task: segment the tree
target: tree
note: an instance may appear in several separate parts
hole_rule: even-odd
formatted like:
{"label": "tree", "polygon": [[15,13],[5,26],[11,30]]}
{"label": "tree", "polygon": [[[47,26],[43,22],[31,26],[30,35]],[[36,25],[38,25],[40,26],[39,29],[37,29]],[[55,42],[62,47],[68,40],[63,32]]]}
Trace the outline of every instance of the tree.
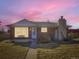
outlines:
{"label": "tree", "polygon": [[2,21],[0,21],[0,34],[4,32],[4,29],[2,27]]}

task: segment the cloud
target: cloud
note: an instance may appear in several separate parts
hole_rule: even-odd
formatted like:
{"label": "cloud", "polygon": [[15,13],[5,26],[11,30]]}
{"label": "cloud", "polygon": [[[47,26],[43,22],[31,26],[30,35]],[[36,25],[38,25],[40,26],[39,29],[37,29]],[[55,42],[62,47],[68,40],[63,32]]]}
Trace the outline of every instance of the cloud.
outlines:
{"label": "cloud", "polygon": [[[24,9],[21,10],[22,15],[24,15],[24,18],[25,16],[27,17],[27,16],[29,16],[28,18],[34,18],[35,17],[34,14],[37,15],[39,17],[40,16],[40,17],[45,15],[46,18],[46,15],[51,15],[52,14],[53,17],[55,14],[57,14],[57,13],[63,15],[66,14],[67,11],[69,11],[69,9],[71,9],[78,5],[76,4],[76,0],[49,0],[49,1],[48,0],[37,0],[37,1],[36,0],[33,0],[36,1],[36,4],[33,5],[33,3],[32,4],[33,6],[30,6],[28,5],[28,7],[25,6],[23,7]],[[32,13],[31,15],[30,13]],[[38,15],[36,13],[38,13]],[[57,15],[58,17],[59,15]],[[37,4],[37,3],[39,3]],[[39,2],[38,2],[39,1]],[[30,11],[29,10],[30,10]]]}
{"label": "cloud", "polygon": [[78,19],[79,11],[78,13],[79,7],[78,8],[79,4],[79,0],[17,0],[9,1],[11,0],[6,0],[6,4],[5,1],[5,0],[1,1],[0,2],[0,15],[1,17],[0,18],[3,19],[2,16],[6,16],[4,17],[8,19],[8,20],[12,20],[9,22],[13,22],[18,21],[15,19],[20,19],[25,18],[38,21],[39,20],[41,20],[42,22],[43,19],[47,21],[47,19],[50,19],[50,21],[57,21],[59,17],[59,16],[63,15],[68,18],[66,19],[71,22],[69,23],[77,23],[79,18]]}
{"label": "cloud", "polygon": [[40,15],[41,13],[42,15],[41,11],[33,10],[29,10],[27,11],[22,13],[21,15],[22,17],[32,19]]}

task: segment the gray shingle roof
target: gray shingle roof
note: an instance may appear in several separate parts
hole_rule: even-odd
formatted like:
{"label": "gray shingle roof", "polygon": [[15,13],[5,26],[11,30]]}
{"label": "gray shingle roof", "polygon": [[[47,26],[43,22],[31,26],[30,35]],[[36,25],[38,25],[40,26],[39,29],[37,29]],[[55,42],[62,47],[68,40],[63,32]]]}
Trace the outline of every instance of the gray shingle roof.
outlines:
{"label": "gray shingle roof", "polygon": [[21,20],[11,25],[18,26],[32,26],[43,27],[41,26],[46,27],[44,26],[49,27],[56,27],[57,25],[57,23],[51,22],[36,22],[30,21],[26,19],[22,19],[24,20]]}

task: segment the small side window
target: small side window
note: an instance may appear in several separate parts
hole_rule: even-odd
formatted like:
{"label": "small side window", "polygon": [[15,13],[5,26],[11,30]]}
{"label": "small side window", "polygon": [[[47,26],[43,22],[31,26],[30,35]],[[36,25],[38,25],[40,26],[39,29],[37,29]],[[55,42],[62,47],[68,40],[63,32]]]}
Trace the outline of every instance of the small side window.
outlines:
{"label": "small side window", "polygon": [[47,27],[41,27],[41,32],[47,32]]}

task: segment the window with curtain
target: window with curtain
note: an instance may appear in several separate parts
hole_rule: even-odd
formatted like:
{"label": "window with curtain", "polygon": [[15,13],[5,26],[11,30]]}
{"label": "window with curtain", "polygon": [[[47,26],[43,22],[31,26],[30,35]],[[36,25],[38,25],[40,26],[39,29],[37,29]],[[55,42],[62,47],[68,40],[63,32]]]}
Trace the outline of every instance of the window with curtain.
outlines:
{"label": "window with curtain", "polygon": [[28,27],[15,27],[15,35],[16,39],[18,37],[25,37],[25,38],[29,37],[29,32]]}

